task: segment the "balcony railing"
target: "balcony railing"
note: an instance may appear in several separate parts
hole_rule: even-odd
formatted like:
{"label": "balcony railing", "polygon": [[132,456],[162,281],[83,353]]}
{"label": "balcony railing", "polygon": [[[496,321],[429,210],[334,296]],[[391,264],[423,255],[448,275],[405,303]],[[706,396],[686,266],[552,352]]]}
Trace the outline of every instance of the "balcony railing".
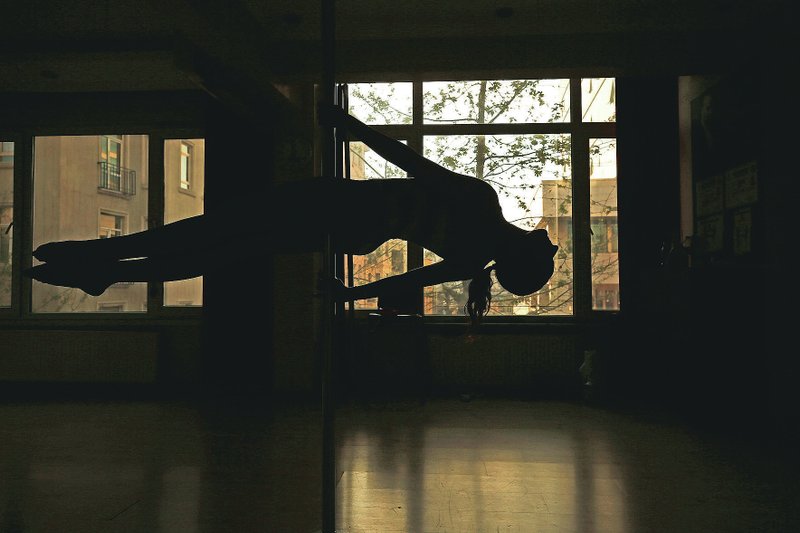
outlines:
{"label": "balcony railing", "polygon": [[136,171],[115,165],[111,165],[106,162],[98,162],[100,171],[98,188],[102,190],[117,192],[126,195],[131,196],[136,194]]}

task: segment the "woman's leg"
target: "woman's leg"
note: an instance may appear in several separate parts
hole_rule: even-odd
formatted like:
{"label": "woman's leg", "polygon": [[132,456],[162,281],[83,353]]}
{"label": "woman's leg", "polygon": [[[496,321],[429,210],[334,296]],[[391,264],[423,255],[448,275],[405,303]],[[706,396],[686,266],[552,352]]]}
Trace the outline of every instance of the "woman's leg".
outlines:
{"label": "woman's leg", "polygon": [[256,197],[248,196],[223,206],[213,213],[199,215],[139,232],[113,238],[51,242],[40,245],[32,254],[40,262],[99,261],[191,254],[203,249],[210,254],[214,248],[221,246],[230,247],[231,241],[238,241],[243,246],[242,252],[249,255],[261,253],[266,247],[276,251],[316,250],[320,248],[318,233],[325,233],[318,225],[326,221],[319,216],[324,208],[337,203],[328,181],[317,178],[292,182],[277,186]]}
{"label": "woman's leg", "polygon": [[33,256],[44,263],[25,270],[25,275],[47,284],[79,288],[92,295],[102,294],[110,284],[123,281],[156,282],[187,279],[204,274],[220,267],[261,260],[274,252],[308,252],[322,250],[327,225],[336,223],[337,210],[340,206],[341,188],[319,179],[289,183],[275,189],[273,194],[256,202],[249,201],[221,210],[214,216],[200,215],[141,232],[118,237],[80,241],[59,241],[43,244],[34,251]]}
{"label": "woman's leg", "polygon": [[77,288],[93,296],[99,296],[111,285],[118,282],[161,282],[188,279],[207,274],[225,265],[230,265],[238,259],[221,249],[209,254],[202,253],[178,254],[164,257],[121,260],[104,260],[88,262],[66,261],[46,262],[26,270],[23,274],[38,281],[52,285]]}
{"label": "woman's leg", "polygon": [[199,215],[159,227],[127,235],[103,239],[95,239],[79,241],[56,241],[41,245],[32,253],[35,258],[43,262],[101,261],[174,254],[193,249],[202,243],[208,244],[217,240],[222,236],[218,233],[225,231],[209,215]]}

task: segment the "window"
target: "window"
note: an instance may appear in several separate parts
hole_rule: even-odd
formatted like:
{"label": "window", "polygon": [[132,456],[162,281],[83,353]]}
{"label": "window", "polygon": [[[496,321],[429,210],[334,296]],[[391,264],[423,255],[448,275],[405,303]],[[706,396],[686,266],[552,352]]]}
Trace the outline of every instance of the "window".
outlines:
{"label": "window", "polygon": [[99,179],[98,188],[102,191],[132,195],[136,194],[136,170],[122,166],[122,159],[123,137],[119,135],[104,135],[99,137],[99,143],[100,149],[98,166],[99,170]]}
{"label": "window", "polygon": [[[18,256],[28,259],[33,250],[48,242],[118,238],[203,213],[204,191],[204,140],[198,135],[183,139],[167,140],[161,131],[144,134],[126,131],[110,134],[100,131],[85,135],[14,135],[15,143],[0,135],[0,314],[25,318],[33,315],[95,313],[132,315],[142,313],[166,315],[165,306],[197,307],[203,304],[202,277],[164,284],[164,291],[148,291],[148,283],[120,281],[108,277],[109,267],[78,259],[73,267],[84,271],[90,279],[107,278],[110,284],[100,296],[93,297],[80,289],[42,283],[20,274],[21,265]],[[14,152],[21,150],[32,154],[30,169],[26,164],[24,177],[14,165]],[[32,207],[22,214],[27,220],[15,221],[15,194]],[[30,235],[20,248],[15,231],[29,227]],[[151,164],[151,154],[157,154],[164,164],[163,170]],[[182,190],[179,184],[188,177],[191,190]],[[30,186],[14,191],[19,179]],[[195,311],[177,311],[181,315],[195,315]],[[41,263],[33,256],[33,267]],[[149,187],[151,177],[157,187]]]}
{"label": "window", "polygon": [[592,290],[596,295],[602,292],[603,296],[601,305],[595,300],[594,310],[619,310],[619,277],[617,189],[616,140],[608,138],[594,138],[589,140],[590,164],[590,210]]}
{"label": "window", "polygon": [[[33,249],[46,242],[64,240],[79,240],[114,237],[143,230],[138,221],[147,220],[148,203],[146,195],[118,194],[126,189],[121,164],[123,143],[130,174],[146,182],[148,174],[148,137],[144,135],[83,135],[79,136],[39,136],[33,138]],[[34,282],[32,288],[31,308],[34,313],[65,313],[96,312],[104,303],[115,302],[109,309],[126,310],[146,310],[147,295],[146,283],[115,284],[98,297],[91,297],[79,289],[69,288]],[[98,163],[98,146],[100,146],[100,166],[108,169],[106,187],[99,186],[95,176]]]}
{"label": "window", "polygon": [[616,100],[615,78],[586,78],[581,80],[581,94],[582,108],[581,118],[583,122],[614,122],[616,119],[616,108],[615,104]]}
{"label": "window", "polygon": [[117,135],[102,135],[99,139],[99,161],[101,172],[101,178],[100,187],[111,190],[120,190],[120,159],[122,144],[121,136]]}
{"label": "window", "polygon": [[9,165],[13,165],[14,159],[14,142],[4,141],[0,141],[0,166]]}
{"label": "window", "polygon": [[104,312],[119,313],[125,311],[125,306],[124,302],[104,302],[102,303],[98,303],[97,310],[99,312]]}
{"label": "window", "polygon": [[99,137],[100,145],[100,160],[107,163],[112,166],[120,167],[120,160],[122,145],[122,135],[103,135]]}
{"label": "window", "polygon": [[394,271],[398,271],[402,272],[405,268],[405,259],[402,250],[393,249],[391,255],[392,269]]}
{"label": "window", "polygon": [[187,142],[180,142],[180,188],[183,190],[189,190],[191,187],[192,163],[192,156],[193,146]]}
{"label": "window", "polygon": [[591,221],[592,253],[612,253],[617,252],[617,217],[592,217]]}
{"label": "window", "polygon": [[115,237],[123,235],[124,216],[101,211],[100,216],[98,236],[100,239]]}
{"label": "window", "polygon": [[[164,141],[164,177],[166,185],[164,191],[164,220],[165,224],[202,214],[204,210],[204,139],[170,139]],[[164,283],[164,307],[182,307],[201,306],[203,302],[203,277]]]}
{"label": "window", "polygon": [[[604,310],[616,301],[617,265],[616,199],[615,88],[612,78],[540,79],[445,81],[438,80],[390,83],[357,83],[348,85],[349,112],[381,132],[406,142],[428,158],[449,169],[487,181],[496,189],[506,219],[524,229],[546,229],[559,250],[555,258],[556,271],[546,286],[533,295],[514,297],[495,282],[490,316],[567,316],[599,308],[593,293],[594,284],[604,284],[601,295]],[[361,260],[363,264],[388,264],[357,282],[394,274],[441,260],[434,253],[405,242],[385,243],[385,259],[372,262]],[[428,315],[462,315],[469,282],[453,282],[423,289],[424,314]],[[368,161],[369,149],[359,143],[350,143],[350,161],[365,160],[364,177],[400,177],[385,160]],[[401,271],[397,252],[404,253],[406,260]],[[364,302],[362,306],[376,307],[374,302]],[[582,279],[593,279],[591,287]]]}

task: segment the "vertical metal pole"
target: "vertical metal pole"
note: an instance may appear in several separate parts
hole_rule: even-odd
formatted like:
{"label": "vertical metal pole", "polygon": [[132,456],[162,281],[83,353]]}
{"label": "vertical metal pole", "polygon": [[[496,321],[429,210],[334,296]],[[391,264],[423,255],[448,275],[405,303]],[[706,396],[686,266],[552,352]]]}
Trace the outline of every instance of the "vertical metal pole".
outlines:
{"label": "vertical metal pole", "polygon": [[[341,140],[341,150],[343,154],[343,178],[347,180],[351,179],[351,155],[349,141],[345,138]],[[354,265],[353,254],[347,254],[346,259],[347,281],[347,287],[354,287]],[[349,111],[349,91],[346,84],[339,84],[339,102],[341,106],[346,112]],[[355,301],[352,300],[348,302],[349,319],[351,323],[354,318],[355,306]],[[339,149],[338,143],[336,148]]]}
{"label": "vertical metal pole", "polygon": [[[334,326],[336,307],[329,290],[325,290],[323,295],[322,324],[322,371],[321,380],[323,431],[322,440],[322,533],[335,533],[336,506],[335,502],[336,476],[335,453],[335,431],[334,422],[335,410],[333,388],[333,372]],[[321,30],[322,74],[320,96],[320,105],[330,106],[335,103],[335,0],[321,0]],[[322,133],[321,147],[322,151],[322,176],[328,179],[336,179],[336,144],[334,128],[326,126]],[[323,263],[323,275],[326,283],[332,280],[334,273],[334,253],[330,233],[326,239]]]}

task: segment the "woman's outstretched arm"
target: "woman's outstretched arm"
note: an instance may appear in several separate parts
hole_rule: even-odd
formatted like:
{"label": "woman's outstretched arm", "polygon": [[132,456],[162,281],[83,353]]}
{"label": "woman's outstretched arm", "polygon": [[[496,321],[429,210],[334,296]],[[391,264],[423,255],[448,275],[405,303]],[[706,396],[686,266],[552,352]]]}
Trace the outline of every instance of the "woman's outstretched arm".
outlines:
{"label": "woman's outstretched arm", "polygon": [[407,172],[410,176],[422,180],[442,180],[451,181],[455,184],[463,181],[465,177],[449,170],[426,158],[407,145],[383,134],[368,126],[340,108],[332,106],[326,110],[320,109],[320,120],[324,123],[329,122],[338,127],[343,128],[354,138],[363,142],[384,158]]}
{"label": "woman's outstretched arm", "polygon": [[335,298],[340,301],[359,300],[396,294],[442,283],[452,281],[458,281],[472,278],[479,269],[466,268],[461,265],[455,265],[444,260],[437,263],[411,270],[406,273],[388,277],[377,281],[354,287],[342,287]]}

